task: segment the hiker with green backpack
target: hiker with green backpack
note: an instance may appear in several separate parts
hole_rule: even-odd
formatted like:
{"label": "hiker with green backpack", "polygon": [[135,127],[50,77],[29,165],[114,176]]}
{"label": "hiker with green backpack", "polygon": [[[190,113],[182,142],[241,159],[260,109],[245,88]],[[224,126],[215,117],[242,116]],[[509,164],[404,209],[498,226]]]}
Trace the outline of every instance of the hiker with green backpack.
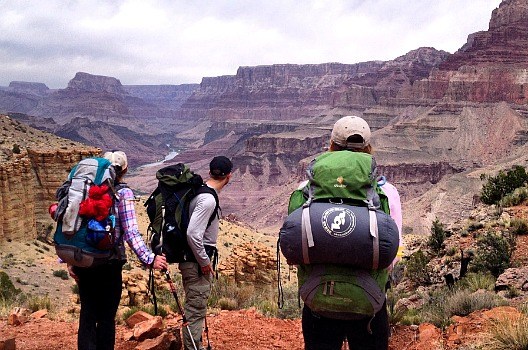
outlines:
{"label": "hiker with green backpack", "polygon": [[[105,152],[104,158],[88,158],[78,163],[71,172],[69,178],[57,192],[59,202],[56,219],[58,223],[54,238],[57,253],[60,258],[68,264],[69,275],[78,283],[81,306],[78,334],[78,350],[113,350],[115,343],[115,318],[121,297],[122,289],[122,268],[126,261],[125,240],[143,264],[161,270],[167,269],[168,265],[163,255],[156,255],[148,248],[139,232],[134,204],[134,193],[122,181],[128,169],[127,155],[121,151]],[[102,213],[99,221],[90,218],[94,212],[96,217],[98,212]],[[82,186],[76,188],[78,182]],[[66,203],[62,209],[61,203]],[[105,197],[107,202],[103,205]]]}
{"label": "hiker with green backpack", "polygon": [[[179,269],[181,273],[185,296],[184,306],[191,334],[184,332],[184,350],[205,349],[202,345],[202,333],[207,310],[207,303],[211,291],[213,275],[213,262],[216,251],[216,243],[219,231],[219,221],[217,196],[206,193],[201,193],[191,200],[189,208],[190,217],[187,232],[187,241],[195,261],[179,262]],[[226,156],[215,156],[210,163],[209,179],[204,184],[213,191],[217,195],[231,180],[233,164]]]}
{"label": "hiker with green backpack", "polygon": [[346,340],[350,349],[369,350],[388,350],[389,326],[386,305],[386,287],[390,270],[399,259],[402,251],[401,242],[402,215],[399,194],[394,186],[377,176],[377,169],[370,143],[370,128],[366,121],[356,116],[345,116],[335,123],[331,134],[329,151],[316,158],[307,168],[308,178],[290,197],[288,215],[281,229],[279,237],[280,249],[290,265],[298,265],[299,294],[304,302],[302,314],[302,328],[306,350],[340,350]]}
{"label": "hiker with green backpack", "polygon": [[218,257],[217,242],[219,227],[220,208],[218,194],[230,182],[233,163],[226,156],[215,156],[209,164],[209,179],[204,182],[201,176],[193,172],[188,165],[181,163],[170,165],[156,171],[158,185],[144,204],[149,218],[150,245],[156,254],[165,254],[168,263],[178,263],[182,279],[185,295],[184,309],[182,310],[173,284],[170,278],[170,272],[166,271],[166,276],[183,318],[183,341],[185,350],[193,350],[204,349],[202,339],[204,324],[208,345],[207,349],[211,348],[209,342],[206,316],[208,299],[211,292],[214,271]]}

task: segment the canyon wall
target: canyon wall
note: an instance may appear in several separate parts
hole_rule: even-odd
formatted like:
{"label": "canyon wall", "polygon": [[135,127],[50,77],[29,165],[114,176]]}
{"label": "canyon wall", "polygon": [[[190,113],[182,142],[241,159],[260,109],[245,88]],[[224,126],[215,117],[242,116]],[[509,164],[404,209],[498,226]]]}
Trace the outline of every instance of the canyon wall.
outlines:
{"label": "canyon wall", "polygon": [[28,149],[13,159],[0,164],[0,241],[9,240],[27,240],[36,238],[35,234],[41,234],[43,230],[47,230],[53,222],[48,213],[48,207],[55,199],[55,191],[66,179],[71,168],[74,164],[83,158],[101,153],[100,149],[87,147],[80,148],[48,150]]}

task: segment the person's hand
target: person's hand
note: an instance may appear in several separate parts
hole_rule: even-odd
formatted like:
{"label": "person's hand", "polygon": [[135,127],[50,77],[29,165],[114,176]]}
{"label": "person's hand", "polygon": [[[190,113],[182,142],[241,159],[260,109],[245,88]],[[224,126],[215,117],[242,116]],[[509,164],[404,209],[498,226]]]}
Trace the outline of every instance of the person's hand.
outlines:
{"label": "person's hand", "polygon": [[164,255],[156,255],[153,263],[153,267],[154,269],[165,270],[168,268],[168,264]]}
{"label": "person's hand", "polygon": [[73,270],[73,266],[68,264],[67,267],[69,274],[77,283],[78,280],[78,276],[75,274]]}
{"label": "person's hand", "polygon": [[201,267],[201,271],[204,276],[211,275],[215,274],[214,273],[213,269],[211,265],[212,264],[207,264],[209,265],[203,266]]}

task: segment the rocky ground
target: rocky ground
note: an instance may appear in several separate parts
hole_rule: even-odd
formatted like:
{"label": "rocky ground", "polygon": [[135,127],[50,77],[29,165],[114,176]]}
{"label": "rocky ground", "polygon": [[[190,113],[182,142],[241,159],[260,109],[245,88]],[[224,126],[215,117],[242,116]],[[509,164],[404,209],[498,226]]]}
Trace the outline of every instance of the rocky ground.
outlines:
{"label": "rocky ground", "polygon": [[[78,309],[72,297],[72,279],[63,280],[53,272],[64,269],[63,265],[58,263],[50,246],[39,240],[30,240],[26,242],[11,242],[3,246],[0,252],[0,270],[7,272],[17,288],[33,295],[48,295],[54,306],[44,318],[32,319],[20,325],[9,325],[7,316],[0,318],[0,350],[4,340],[14,339],[17,350],[49,349],[72,350],[76,348],[76,336],[78,324]],[[278,349],[303,350],[303,342],[300,319],[288,320],[266,317],[254,309],[231,311],[211,309],[208,317],[210,342],[214,350],[251,349]],[[411,326],[396,325],[392,327],[392,335],[390,339],[390,350],[464,350],[475,349],[473,345],[485,342],[487,331],[496,321],[505,318],[515,321],[520,315],[518,309],[508,306],[477,311],[465,317],[454,316],[450,325],[443,331],[430,324]],[[234,222],[224,221],[222,225],[222,240],[219,245],[224,258],[229,255],[234,247],[248,241],[263,243],[270,248],[274,247],[275,239],[258,233],[250,229],[241,227]],[[130,339],[131,329],[121,320],[117,327],[116,350],[141,349],[138,342]],[[528,236],[519,236],[514,256],[515,266],[524,266],[528,261]],[[447,250],[454,245],[466,249],[472,245],[475,235],[453,235],[446,242]],[[512,217],[526,217],[528,213],[526,205],[505,210]],[[472,220],[478,221],[490,215],[486,210],[476,213]],[[181,327],[180,315],[172,315],[172,321],[166,318],[164,322],[175,322]],[[518,305],[526,300],[522,290],[519,296],[512,304]],[[145,218],[144,214],[140,213],[140,225],[144,233]],[[0,314],[8,316],[11,311],[4,308]],[[417,244],[408,242],[409,247]],[[414,237],[418,242],[421,238]]]}

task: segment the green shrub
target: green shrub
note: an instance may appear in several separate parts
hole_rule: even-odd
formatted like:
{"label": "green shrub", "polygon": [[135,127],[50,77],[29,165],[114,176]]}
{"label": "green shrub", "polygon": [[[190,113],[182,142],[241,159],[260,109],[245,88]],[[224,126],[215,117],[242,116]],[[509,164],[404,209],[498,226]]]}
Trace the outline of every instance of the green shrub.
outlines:
{"label": "green shrub", "polygon": [[419,311],[420,318],[419,316],[418,320],[422,323],[426,322],[434,324],[437,327],[443,329],[447,328],[451,323],[450,314],[446,312],[445,306],[447,305],[447,301],[451,294],[447,288],[443,288],[432,292],[429,299],[423,306]]}
{"label": "green shrub", "polygon": [[457,252],[457,247],[451,247],[446,251],[446,255],[449,256],[454,256]]}
{"label": "green shrub", "polygon": [[490,329],[483,334],[483,340],[484,348],[488,350],[521,350],[528,349],[528,317],[524,315],[517,319],[513,319],[505,317],[504,318],[500,318],[492,322]]}
{"label": "green shrub", "polygon": [[455,315],[460,316],[466,316],[475,311],[485,309],[490,309],[497,306],[507,305],[507,301],[492,292],[485,291],[477,292],[471,292],[467,290],[458,290],[451,295],[446,299],[445,312],[451,317]]}
{"label": "green shrub", "polygon": [[477,247],[476,258],[473,265],[475,270],[480,271],[489,271],[493,276],[498,277],[506,269],[510,267],[513,253],[515,249],[515,236],[507,232],[503,233],[499,232],[488,231],[477,239]]}
{"label": "green shrub", "polygon": [[431,283],[431,270],[428,266],[430,259],[426,256],[422,250],[418,250],[410,256],[408,261],[405,264],[405,270],[404,274],[409,280],[418,285],[423,285]]}
{"label": "green shrub", "polygon": [[494,291],[495,287],[496,278],[489,273],[469,273],[457,283],[457,287],[461,289],[465,289],[470,292],[474,292],[478,290],[483,290]]}
{"label": "green shrub", "polygon": [[297,284],[290,284],[283,286],[283,295],[284,295],[282,308],[277,308],[277,317],[283,319],[296,319],[301,317],[301,309],[299,304],[298,289]]}
{"label": "green shrub", "polygon": [[466,316],[475,311],[485,309],[489,309],[498,306],[507,305],[507,301],[494,293],[486,291],[474,292],[473,293],[468,290],[462,289],[450,290],[446,287],[431,292],[429,299],[415,315],[413,321],[421,323],[428,322],[433,324],[441,329],[445,329],[451,322],[451,318],[456,315],[461,316]]}
{"label": "green shrub", "polygon": [[71,286],[71,290],[73,294],[79,295],[79,288],[77,283],[76,283]]}
{"label": "green shrub", "polygon": [[428,245],[432,250],[433,252],[437,253],[442,249],[446,236],[446,232],[445,232],[443,224],[437,219],[436,218],[432,225],[431,230],[431,234],[428,240]]}
{"label": "green shrub", "polygon": [[468,232],[472,232],[480,229],[484,227],[484,224],[481,222],[471,222],[468,226],[467,230]]}
{"label": "green shrub", "polygon": [[510,207],[519,205],[527,201],[528,199],[528,187],[524,186],[525,187],[520,187],[514,190],[513,193],[507,195],[500,200],[499,204],[503,207]]}
{"label": "green shrub", "polygon": [[238,307],[238,303],[236,299],[227,297],[221,297],[217,302],[216,304],[218,308],[220,308],[222,310],[236,310]]}
{"label": "green shrub", "polygon": [[2,271],[0,271],[0,298],[6,300],[11,300],[21,293],[21,290],[16,288],[9,277],[6,272]]}
{"label": "green shrub", "polygon": [[520,218],[515,218],[511,220],[510,227],[510,232],[511,232],[516,235],[524,235],[528,234],[528,222],[526,219]]}
{"label": "green shrub", "polygon": [[67,271],[62,269],[60,270],[54,270],[53,272],[53,276],[58,277],[64,280],[68,280],[69,279],[69,275]]}
{"label": "green shrub", "polygon": [[404,314],[400,322],[403,325],[418,325],[424,322],[423,320],[422,313],[417,309],[408,309]]}
{"label": "green shrub", "polygon": [[524,167],[516,165],[513,169],[506,172],[500,171],[495,177],[482,174],[480,179],[488,181],[483,186],[481,192],[481,198],[482,202],[489,205],[494,204],[498,204],[501,199],[512,192],[516,189],[523,186],[528,179],[528,175]]}
{"label": "green shrub", "polygon": [[389,322],[389,324],[394,325],[402,322],[406,313],[406,309],[402,307],[397,307],[397,302],[404,296],[398,292],[393,289],[389,289],[387,292],[387,307]]}
{"label": "green shrub", "polygon": [[27,303],[27,307],[33,312],[43,309],[51,310],[52,309],[52,305],[51,300],[48,295],[44,295],[46,296],[28,296]]}
{"label": "green shrub", "polygon": [[12,150],[13,153],[16,154],[20,154],[21,152],[20,146],[18,144],[14,144]]}

